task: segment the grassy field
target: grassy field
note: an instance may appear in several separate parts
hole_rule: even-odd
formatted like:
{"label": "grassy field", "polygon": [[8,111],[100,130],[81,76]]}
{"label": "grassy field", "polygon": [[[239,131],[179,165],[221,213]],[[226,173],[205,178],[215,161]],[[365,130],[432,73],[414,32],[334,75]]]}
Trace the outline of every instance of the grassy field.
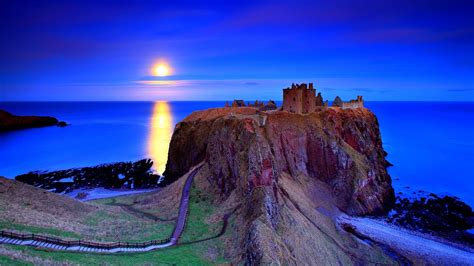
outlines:
{"label": "grassy field", "polygon": [[78,234],[73,232],[65,231],[60,230],[52,228],[45,228],[26,225],[13,223],[4,220],[0,221],[0,226],[3,230],[7,230],[26,233],[38,234],[51,236],[55,236],[63,238],[65,238],[78,239],[82,237]]}
{"label": "grassy field", "polygon": [[[226,264],[223,254],[223,244],[222,237],[199,242],[194,242],[217,235],[221,229],[222,221],[216,222],[208,221],[209,217],[217,211],[217,207],[212,204],[212,199],[193,184],[190,196],[189,215],[187,224],[179,245],[161,250],[142,253],[116,254],[90,254],[71,252],[43,250],[24,246],[3,245],[4,249],[0,251],[0,265],[17,265],[39,264],[46,262],[46,264],[77,265],[103,264],[108,265],[197,265]],[[128,233],[127,238],[138,237],[132,240],[142,240],[156,238],[167,238],[171,232],[174,222],[166,223],[169,228],[168,233],[163,228],[163,222],[156,222],[156,226],[134,223],[137,228],[132,234],[128,225],[124,225]],[[98,200],[93,203],[99,205],[124,204],[133,204],[148,199],[150,195],[133,195],[129,196]],[[86,220],[92,228],[97,226],[104,227],[100,224],[105,220],[109,220],[117,217],[109,217],[107,212],[97,212]],[[129,213],[130,217],[120,217],[116,224],[120,224],[131,219],[140,219],[136,216]],[[70,233],[57,230],[49,233],[63,236]],[[146,209],[150,213],[159,213],[159,205],[153,209]],[[32,228],[19,228],[26,231]]]}
{"label": "grassy field", "polygon": [[4,255],[0,255],[0,265],[34,265],[33,263],[21,261],[22,260],[13,259],[9,257]]}
{"label": "grassy field", "polygon": [[[174,226],[174,221],[158,221],[146,215],[148,209],[131,210],[126,206],[118,206],[99,202],[95,203],[83,203],[65,196],[53,193],[13,180],[0,178],[0,229],[14,231],[22,233],[32,233],[64,238],[75,240],[79,239],[97,241],[142,241],[166,239],[170,234]],[[155,204],[152,200],[148,206],[153,206],[155,212],[161,212],[160,208],[166,210],[162,215],[166,217],[174,217],[176,212],[175,201],[170,200],[168,205]],[[149,201],[148,198],[158,198],[162,194],[144,193],[142,197],[148,199],[133,205],[141,207]]]}
{"label": "grassy field", "polygon": [[164,222],[141,218],[135,216],[126,212],[122,211],[117,212],[109,210],[101,210],[91,213],[83,218],[82,221],[76,222],[80,224],[70,231],[62,230],[50,227],[43,227],[19,224],[5,218],[0,218],[0,228],[19,232],[32,233],[72,239],[78,239],[100,241],[144,241],[160,239],[166,239],[172,231],[174,225],[173,221]]}

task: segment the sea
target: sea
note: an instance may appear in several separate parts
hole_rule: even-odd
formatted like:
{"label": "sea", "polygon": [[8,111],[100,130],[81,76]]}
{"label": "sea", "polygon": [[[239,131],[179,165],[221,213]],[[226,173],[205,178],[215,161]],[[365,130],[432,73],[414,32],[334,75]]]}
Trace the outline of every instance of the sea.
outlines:
{"label": "sea", "polygon": [[[145,158],[151,158],[155,161],[154,170],[160,174],[164,171],[171,137],[175,124],[194,111],[224,106],[225,102],[172,102],[158,101],[156,102],[0,102],[0,109],[19,115],[38,115],[53,116],[71,125],[64,128],[50,127],[20,130],[0,133],[0,175],[11,179],[17,175],[37,170],[47,171],[89,166],[122,161],[133,161]],[[432,192],[438,194],[456,196],[474,207],[474,102],[365,102],[366,107],[375,113],[379,121],[384,147],[388,154],[387,158],[393,165],[389,170],[396,193],[409,197],[415,197]]]}

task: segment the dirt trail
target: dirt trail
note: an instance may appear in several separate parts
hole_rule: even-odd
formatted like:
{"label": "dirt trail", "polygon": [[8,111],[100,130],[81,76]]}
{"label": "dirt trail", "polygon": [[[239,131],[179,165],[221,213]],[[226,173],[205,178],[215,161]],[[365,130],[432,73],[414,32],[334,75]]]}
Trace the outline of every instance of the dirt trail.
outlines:
{"label": "dirt trail", "polygon": [[179,209],[178,218],[177,216],[175,227],[171,236],[170,241],[173,244],[177,243],[178,240],[182,234],[186,223],[188,212],[189,198],[190,190],[194,177],[199,170],[202,166],[202,164],[196,167],[189,175],[183,188],[182,193]]}

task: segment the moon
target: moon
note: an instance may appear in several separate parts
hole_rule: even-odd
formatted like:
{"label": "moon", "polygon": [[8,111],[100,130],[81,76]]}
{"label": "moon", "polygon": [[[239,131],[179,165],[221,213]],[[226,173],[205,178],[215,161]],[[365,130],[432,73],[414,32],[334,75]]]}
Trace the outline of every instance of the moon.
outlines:
{"label": "moon", "polygon": [[160,77],[169,76],[171,71],[169,66],[167,64],[163,63],[159,63],[153,67],[153,74],[156,76]]}

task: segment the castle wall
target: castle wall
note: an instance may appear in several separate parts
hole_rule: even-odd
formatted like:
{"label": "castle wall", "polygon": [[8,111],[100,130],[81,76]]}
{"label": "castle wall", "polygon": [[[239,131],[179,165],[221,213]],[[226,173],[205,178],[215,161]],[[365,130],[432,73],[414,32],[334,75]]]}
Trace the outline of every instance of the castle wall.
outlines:
{"label": "castle wall", "polygon": [[283,110],[296,113],[303,113],[314,112],[316,108],[316,102],[315,90],[311,82],[308,89],[307,84],[296,85],[292,85],[292,87],[283,90]]}
{"label": "castle wall", "polygon": [[359,103],[357,102],[343,102],[342,104],[342,108],[345,109],[359,108]]}
{"label": "castle wall", "polygon": [[[328,106],[328,101],[324,102],[322,97],[320,93],[316,96],[316,91],[314,88],[312,83],[309,83],[309,87],[305,84],[298,85],[292,84],[291,88],[283,89],[283,110],[290,112],[297,113],[308,113],[315,112],[318,107],[324,106]],[[360,108],[364,108],[364,102],[361,96],[357,96],[357,100],[351,100],[345,103],[338,95],[332,103],[332,107],[337,107],[345,109]]]}
{"label": "castle wall", "polygon": [[351,100],[347,102],[342,102],[342,106],[339,106],[344,109],[359,108],[363,108],[364,106],[364,102],[362,98],[362,96],[357,96],[357,99],[355,100]]}
{"label": "castle wall", "polygon": [[302,90],[296,89],[284,89],[283,110],[296,113],[302,113],[303,109],[302,105],[301,103],[303,98],[302,94]]}
{"label": "castle wall", "polygon": [[245,102],[242,100],[235,100],[233,101],[231,106],[234,107],[245,107]]}
{"label": "castle wall", "polygon": [[313,89],[304,89],[302,95],[303,93],[302,105],[303,103],[303,113],[307,113],[314,112],[316,108],[316,101],[315,90]]}
{"label": "castle wall", "polygon": [[316,97],[315,107],[316,105],[316,107],[320,106],[324,106],[324,102],[321,94],[320,91]]}

